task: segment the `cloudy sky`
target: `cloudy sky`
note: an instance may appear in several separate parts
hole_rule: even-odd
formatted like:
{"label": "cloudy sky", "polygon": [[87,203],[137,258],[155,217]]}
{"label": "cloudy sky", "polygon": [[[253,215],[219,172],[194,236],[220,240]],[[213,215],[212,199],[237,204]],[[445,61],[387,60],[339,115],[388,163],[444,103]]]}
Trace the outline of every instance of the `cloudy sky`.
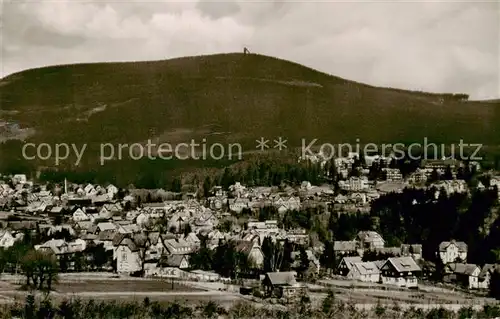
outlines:
{"label": "cloudy sky", "polygon": [[44,0],[17,1],[13,0],[1,0],[3,5],[0,12],[2,33],[1,77],[28,68],[65,63],[163,59],[182,56],[241,51],[246,46],[253,52],[292,60],[334,75],[375,85],[438,92],[464,92],[477,99],[500,98],[500,9],[498,1],[398,1],[256,1],[252,0],[216,1],[122,0],[118,1]]}

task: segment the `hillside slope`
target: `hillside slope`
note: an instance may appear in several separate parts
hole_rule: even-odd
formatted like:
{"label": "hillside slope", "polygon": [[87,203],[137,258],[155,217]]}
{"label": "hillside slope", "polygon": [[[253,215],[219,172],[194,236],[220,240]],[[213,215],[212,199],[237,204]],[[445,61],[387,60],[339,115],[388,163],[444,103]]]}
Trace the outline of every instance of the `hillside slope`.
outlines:
{"label": "hillside slope", "polygon": [[238,142],[251,147],[260,136],[271,138],[284,135],[290,145],[301,145],[301,138],[318,138],[320,142],[354,142],[357,137],[362,143],[403,142],[421,142],[425,136],[434,142],[458,143],[461,137],[468,143],[500,144],[500,110],[499,103],[457,102],[438,103],[440,95],[374,87],[342,79],[287,61],[255,54],[246,55],[234,53],[146,62],[78,64],[33,69],[10,75],[0,81],[0,120],[17,121],[21,127],[35,130],[29,139],[34,142],[61,143],[131,143],[144,141],[149,138],[172,143],[204,138],[210,141]]}

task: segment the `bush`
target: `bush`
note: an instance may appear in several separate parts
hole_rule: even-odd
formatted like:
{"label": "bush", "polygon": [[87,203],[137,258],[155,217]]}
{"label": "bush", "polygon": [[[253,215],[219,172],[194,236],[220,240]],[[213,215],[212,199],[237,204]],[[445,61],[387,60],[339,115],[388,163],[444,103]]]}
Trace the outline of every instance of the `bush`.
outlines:
{"label": "bush", "polygon": [[263,296],[262,292],[258,289],[254,289],[252,293],[252,294],[254,297],[262,299],[263,297]]}

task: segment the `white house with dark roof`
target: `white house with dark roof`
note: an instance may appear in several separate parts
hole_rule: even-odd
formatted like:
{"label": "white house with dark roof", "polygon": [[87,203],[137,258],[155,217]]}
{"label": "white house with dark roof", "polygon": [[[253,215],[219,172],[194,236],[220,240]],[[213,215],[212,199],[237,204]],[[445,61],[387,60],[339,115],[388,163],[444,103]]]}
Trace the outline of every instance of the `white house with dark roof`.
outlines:
{"label": "white house with dark roof", "polygon": [[139,249],[135,243],[131,238],[126,237],[122,237],[117,245],[115,253],[117,262],[116,261],[117,269],[117,273],[128,273],[128,274],[139,271],[141,270],[142,262]]}
{"label": "white house with dark roof", "polygon": [[418,286],[417,275],[421,272],[421,268],[417,265],[413,258],[409,257],[394,257],[388,259],[381,268],[381,280],[383,284],[396,285],[402,287],[414,288]]}
{"label": "white house with dark roof", "polygon": [[443,264],[454,263],[458,260],[464,263],[467,259],[467,255],[468,249],[466,242],[452,240],[443,242],[439,245],[439,249],[438,253],[441,260]]}
{"label": "white house with dark roof", "polygon": [[481,273],[481,269],[477,265],[473,264],[457,263],[451,263],[446,265],[445,271],[448,273],[445,277],[445,281],[454,282],[459,284],[466,288],[471,289],[479,289],[479,277]]}

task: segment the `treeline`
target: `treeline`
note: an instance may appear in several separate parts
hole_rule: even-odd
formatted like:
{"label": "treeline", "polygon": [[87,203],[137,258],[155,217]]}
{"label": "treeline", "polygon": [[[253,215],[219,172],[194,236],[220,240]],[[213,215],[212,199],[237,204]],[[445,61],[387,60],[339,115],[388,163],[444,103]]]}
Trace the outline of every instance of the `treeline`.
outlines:
{"label": "treeline", "polygon": [[188,185],[192,186],[192,191],[200,190],[206,194],[213,186],[218,185],[222,186],[226,189],[237,181],[248,186],[277,186],[284,182],[292,184],[297,184],[303,181],[308,181],[315,185],[325,181],[324,177],[327,172],[318,165],[306,162],[298,163],[294,157],[294,161],[288,160],[282,161],[277,159],[251,160],[233,165],[229,163],[219,163],[219,167],[200,169],[193,169],[190,173],[186,173],[181,170],[166,171],[160,167],[152,164],[138,172],[131,178],[124,179],[123,176],[128,176],[132,172],[125,172],[121,175],[117,175],[116,172],[108,169],[71,171],[46,169],[42,170],[39,175],[39,180],[44,182],[61,183],[65,178],[69,181],[80,184],[85,183],[107,184],[112,183],[119,187],[125,188],[131,185],[137,188],[153,189],[161,188],[175,192],[184,191],[183,186]]}
{"label": "treeline", "polygon": [[34,295],[28,295],[24,303],[17,303],[0,306],[0,318],[23,318],[30,319],[35,318],[54,319],[58,318],[71,319],[106,318],[112,319],[119,318],[149,319],[188,318],[287,318],[351,318],[355,319],[368,318],[379,318],[392,319],[401,318],[424,319],[448,319],[475,318],[482,319],[500,317],[500,307],[485,305],[479,312],[471,307],[464,306],[456,312],[440,308],[426,310],[413,308],[403,309],[397,304],[389,305],[376,304],[371,310],[360,310],[352,303],[347,303],[337,300],[334,293],[330,291],[327,296],[318,306],[313,306],[310,299],[307,295],[301,296],[297,302],[289,305],[286,309],[275,307],[259,307],[247,302],[239,302],[228,308],[222,307],[213,301],[201,302],[197,305],[191,306],[184,305],[177,302],[163,303],[151,300],[147,297],[141,302],[136,301],[128,302],[104,301],[73,299],[65,300],[56,304],[49,298],[36,303]]}

